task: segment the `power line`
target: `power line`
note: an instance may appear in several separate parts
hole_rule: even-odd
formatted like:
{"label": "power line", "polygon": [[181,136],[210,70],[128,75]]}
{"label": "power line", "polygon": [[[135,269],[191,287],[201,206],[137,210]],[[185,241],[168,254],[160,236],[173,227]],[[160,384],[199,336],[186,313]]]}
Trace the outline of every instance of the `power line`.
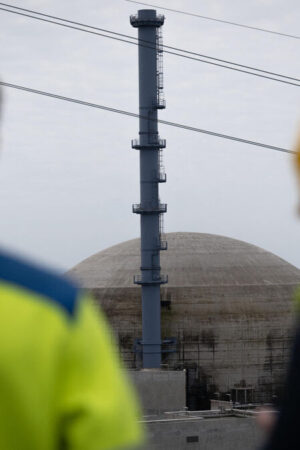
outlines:
{"label": "power line", "polygon": [[[65,23],[60,23],[56,21],[34,16],[27,14],[2,8],[0,10],[30,18],[64,27],[107,38],[143,47],[154,48],[153,44],[150,46],[137,42],[133,42],[117,37],[111,36],[101,33],[84,29],[73,25],[68,25]],[[276,78],[263,75],[262,74],[240,69],[209,61],[167,50],[164,50],[165,53],[200,62],[212,65],[255,76],[295,86],[300,87],[300,84]],[[295,78],[251,67],[212,57],[203,55],[169,46],[162,46],[165,48],[172,48],[185,53],[197,55],[207,58],[228,63],[236,66],[243,67],[269,74],[300,82],[300,79]],[[88,28],[100,30],[117,35],[128,37],[131,39],[137,39],[130,36],[99,28],[82,24],[80,25]],[[56,18],[56,17],[32,11],[35,14],[43,15],[43,16]],[[57,18],[59,20],[71,23],[76,23],[78,22],[69,21],[61,18]],[[23,10],[25,8],[17,8]]]}
{"label": "power line", "polygon": [[[245,65],[222,59],[213,57],[195,52],[190,51],[176,47],[166,45],[162,45],[161,47],[189,54],[196,56],[202,57],[213,60],[248,69],[253,70],[264,73],[300,82],[300,79],[281,74],[276,73],[268,71],[254,67]],[[96,30],[115,35],[127,38],[134,40],[139,40],[136,37],[121,33],[116,32],[82,23],[73,21],[59,17],[31,10],[0,2],[0,4],[15,9],[27,12],[61,21],[75,25],[77,25]],[[140,41],[151,45],[151,48],[153,48],[153,43],[149,41],[144,40],[140,40]]]}
{"label": "power line", "polygon": [[180,10],[165,7],[157,5],[142,2],[131,0],[124,0],[131,3],[132,3],[149,6],[158,8],[169,11],[186,15],[200,18],[204,19],[218,22],[223,23],[240,27],[254,30],[268,33],[282,36],[296,39],[300,39],[300,36],[288,34],[262,28],[247,25],[216,18],[201,15]]}
{"label": "power line", "polygon": [[[20,90],[40,95],[49,97],[60,100],[78,104],[84,106],[95,108],[128,116],[136,118],[141,118],[149,120],[157,120],[148,118],[150,117],[141,115],[127,111],[114,108],[77,99],[59,95],[44,91],[42,91],[27,87],[9,83],[0,81],[0,85],[6,87]],[[246,144],[257,146],[277,151],[291,154],[295,154],[296,152],[291,150],[254,141],[241,138],[220,133],[202,129],[195,127],[174,122],[158,119],[157,121],[162,124],[179,128],[195,132],[209,135]]]}
{"label": "power line", "polygon": [[[111,30],[105,29],[74,21],[56,16],[51,15],[28,9],[19,7],[13,5],[0,2],[0,4],[14,9],[23,11],[37,15],[61,21],[75,25],[81,26],[103,32],[127,38],[137,41],[138,38],[126,34],[115,32]],[[199,53],[190,51],[176,47],[167,45],[161,45],[161,47],[189,54],[196,56],[202,57],[236,66],[248,69],[257,71],[268,74],[300,82],[300,79],[268,71],[254,67],[245,65],[222,59],[213,57]],[[143,40],[139,41],[151,45],[151,49],[153,47],[153,43],[149,41]]]}
{"label": "power line", "polygon": [[[178,51],[196,56],[202,57],[240,67],[261,72],[264,73],[292,80],[300,82],[300,79],[268,71],[250,66],[244,65],[230,61],[217,58],[195,52],[190,51],[176,47],[166,45],[162,45],[161,47],[173,50]],[[115,35],[135,40],[139,40],[136,37],[121,33],[116,32],[82,23],[73,21],[59,17],[23,8],[0,2],[0,5],[3,5],[19,10],[54,19],[73,24]],[[139,41],[149,44],[153,46],[152,42],[144,40]]]}
{"label": "power line", "polygon": [[[137,38],[129,35],[116,32],[98,27],[93,26],[79,22],[74,21],[56,16],[51,15],[28,9],[19,7],[13,5],[0,2],[0,5],[4,6],[18,10],[31,13],[45,17],[53,19],[58,20],[75,25],[81,26],[92,29],[100,31],[109,33],[115,35],[137,40]],[[4,10],[7,11],[9,10]],[[144,41],[147,42],[149,41]]]}

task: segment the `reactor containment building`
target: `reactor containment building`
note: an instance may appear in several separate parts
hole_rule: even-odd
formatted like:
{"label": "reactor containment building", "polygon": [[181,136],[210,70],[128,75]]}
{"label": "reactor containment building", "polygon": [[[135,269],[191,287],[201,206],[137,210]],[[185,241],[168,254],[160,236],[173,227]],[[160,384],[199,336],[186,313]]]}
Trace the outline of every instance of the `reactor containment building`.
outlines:
{"label": "reactor containment building", "polygon": [[[300,281],[300,270],[275,255],[255,246],[235,239],[209,234],[180,232],[167,234],[168,250],[161,255],[162,266],[169,276],[169,283],[161,288],[161,330],[164,343],[162,350],[162,366],[171,370],[186,370],[186,389],[187,407],[196,410],[208,407],[208,400],[212,398],[229,399],[241,403],[269,402],[280,393],[289,356],[293,331],[292,297]],[[142,368],[140,342],[142,334],[142,310],[139,287],[132,284],[132,279],[140,264],[140,239],[135,239],[111,247],[88,258],[73,268],[69,274],[77,279],[85,289],[91,291],[96,301],[106,314],[118,340],[122,358],[129,369]]]}

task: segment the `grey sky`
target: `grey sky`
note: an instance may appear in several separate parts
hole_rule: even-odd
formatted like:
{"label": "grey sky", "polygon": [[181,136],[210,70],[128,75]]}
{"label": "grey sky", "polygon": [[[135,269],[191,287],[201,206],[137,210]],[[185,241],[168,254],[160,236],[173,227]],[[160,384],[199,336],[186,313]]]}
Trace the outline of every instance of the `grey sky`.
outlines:
{"label": "grey sky", "polygon": [[[2,151],[0,169],[0,241],[3,246],[16,249],[34,258],[66,270],[93,253],[112,245],[139,236],[139,218],[131,213],[131,203],[139,201],[138,152],[130,149],[130,139],[138,136],[138,120],[4,88],[5,109],[2,127]],[[300,223],[296,215],[296,188],[290,156],[254,147],[160,125],[160,136],[167,139],[167,148],[164,153],[168,183],[161,187],[161,199],[169,205],[165,219],[166,231],[187,231],[215,233],[243,240],[261,246],[300,267]],[[137,63],[137,47],[47,24],[0,11],[0,76],[2,80],[135,112],[138,108]],[[171,56],[164,56],[167,109],[159,114],[161,118],[288,148],[293,145],[299,123],[299,88]],[[159,10],[166,15],[163,43],[299,78],[299,40],[248,30]],[[223,0],[204,2],[193,0],[155,0],[160,5],[299,35],[299,0],[255,0],[246,2]],[[28,8],[136,36],[136,30],[129,25],[129,16],[140,8],[123,0],[22,0],[14,0],[13,5]]]}

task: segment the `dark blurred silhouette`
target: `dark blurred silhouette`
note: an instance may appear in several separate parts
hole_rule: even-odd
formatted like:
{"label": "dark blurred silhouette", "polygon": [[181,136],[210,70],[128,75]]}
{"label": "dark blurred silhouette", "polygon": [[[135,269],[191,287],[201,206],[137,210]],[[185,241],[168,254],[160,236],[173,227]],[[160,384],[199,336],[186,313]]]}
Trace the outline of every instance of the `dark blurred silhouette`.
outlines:
{"label": "dark blurred silhouette", "polygon": [[296,336],[292,355],[287,377],[284,396],[278,414],[275,414],[274,411],[265,411],[260,414],[259,421],[260,424],[270,435],[264,450],[300,450],[300,417],[299,413],[300,391],[299,385],[300,373],[300,327]]}
{"label": "dark blurred silhouette", "polygon": [[[300,450],[300,414],[299,412],[300,398],[300,321],[298,316],[297,329],[287,376],[283,398],[280,405],[278,414],[273,411],[263,411],[259,414],[258,419],[259,424],[270,434],[264,450]],[[300,183],[300,140],[297,141],[295,163],[298,179]],[[299,317],[300,295],[300,290],[295,297],[295,301]]]}

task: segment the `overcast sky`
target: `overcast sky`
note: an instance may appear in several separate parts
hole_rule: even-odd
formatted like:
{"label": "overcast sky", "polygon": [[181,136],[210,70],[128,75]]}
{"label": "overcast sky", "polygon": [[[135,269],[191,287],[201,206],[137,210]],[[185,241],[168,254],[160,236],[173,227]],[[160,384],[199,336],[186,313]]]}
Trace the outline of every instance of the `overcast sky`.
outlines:
{"label": "overcast sky", "polygon": [[[95,252],[125,240],[139,237],[139,217],[131,213],[131,204],[139,201],[138,152],[130,149],[130,139],[138,137],[138,123],[136,119],[10,89],[4,87],[5,108],[1,131],[0,194],[0,244],[65,271]],[[297,197],[291,155],[160,125],[160,136],[167,139],[167,148],[164,153],[168,182],[161,187],[161,200],[169,205],[165,219],[166,232],[187,231],[213,233],[240,239],[264,248],[300,267],[300,220],[296,214]],[[137,47],[22,17],[0,11],[0,78],[5,81],[138,113],[138,84]],[[169,55],[164,55],[166,110],[159,113],[160,118],[287,148],[293,147],[300,117],[300,90],[295,87]],[[299,40],[241,28],[160,10],[167,17],[163,29],[165,44],[300,78]],[[160,5],[291,34],[299,35],[299,0],[212,0],[204,2],[193,0],[152,0]],[[15,5],[135,36],[138,31],[130,26],[129,15],[136,12],[139,6],[122,0],[13,0]]]}

